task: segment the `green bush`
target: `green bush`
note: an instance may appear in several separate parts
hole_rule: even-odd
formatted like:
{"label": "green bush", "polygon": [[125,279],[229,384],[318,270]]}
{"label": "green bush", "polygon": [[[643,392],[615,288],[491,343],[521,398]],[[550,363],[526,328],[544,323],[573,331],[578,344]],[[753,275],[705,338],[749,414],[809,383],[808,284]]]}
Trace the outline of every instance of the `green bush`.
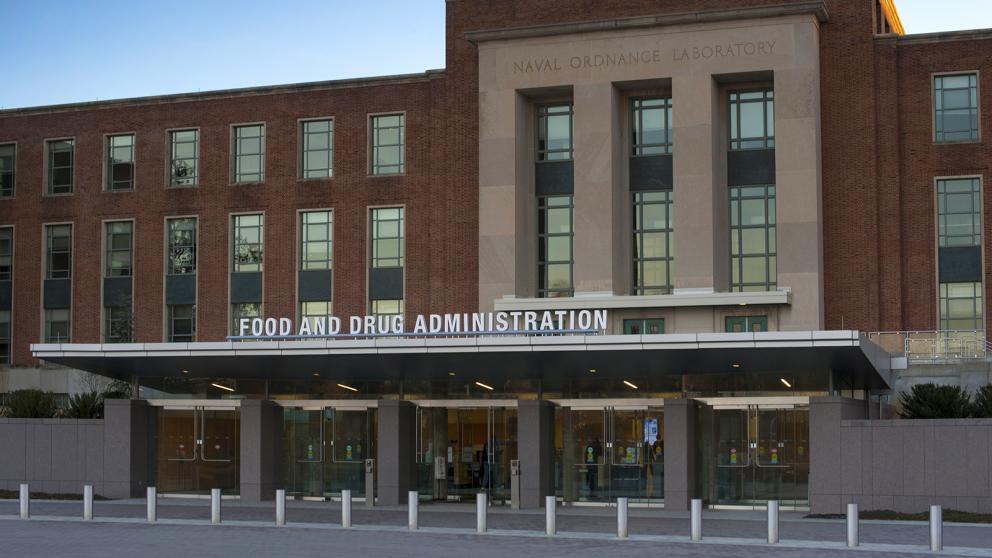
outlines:
{"label": "green bush", "polygon": [[68,405],[64,415],[67,418],[84,419],[97,419],[103,417],[104,409],[104,395],[98,392],[92,391],[70,396],[68,401]]}
{"label": "green bush", "polygon": [[35,389],[25,389],[10,392],[7,397],[7,405],[10,409],[10,418],[51,418],[55,415],[58,408],[53,394]]}
{"label": "green bush", "polygon": [[909,393],[904,392],[899,396],[900,416],[909,419],[929,419],[962,418],[971,417],[974,413],[974,405],[970,395],[959,386],[938,385],[931,383],[914,385]]}
{"label": "green bush", "polygon": [[976,393],[974,401],[974,416],[984,418],[992,418],[992,382],[979,389]]}

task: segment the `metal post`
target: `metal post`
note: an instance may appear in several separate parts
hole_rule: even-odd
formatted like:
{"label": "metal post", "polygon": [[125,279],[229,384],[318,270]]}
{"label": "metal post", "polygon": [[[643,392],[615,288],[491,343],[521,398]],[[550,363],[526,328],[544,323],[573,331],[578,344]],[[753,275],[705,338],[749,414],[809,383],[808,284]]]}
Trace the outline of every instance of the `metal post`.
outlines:
{"label": "metal post", "polygon": [[941,551],[943,547],[942,540],[942,506],[938,505],[930,505],[930,550],[934,552]]}
{"label": "metal post", "polygon": [[417,491],[409,491],[408,496],[408,526],[410,530],[418,530],[418,518],[419,496]]}
{"label": "metal post", "polygon": [[83,516],[84,520],[93,520],[93,489],[92,485],[84,485],[84,497],[83,501],[84,505]]}
{"label": "metal post", "polygon": [[286,521],[286,493],[285,489],[276,489],[276,526],[284,526]]}
{"label": "metal post", "polygon": [[702,499],[691,499],[691,512],[690,516],[691,530],[690,538],[694,541],[702,540],[702,527],[701,523],[702,507]]}
{"label": "metal post", "polygon": [[852,548],[859,546],[859,515],[858,504],[854,503],[849,503],[847,506],[847,546]]}
{"label": "metal post", "polygon": [[217,524],[221,523],[221,489],[217,488],[213,488],[211,491],[211,524]]}
{"label": "metal post", "polygon": [[369,508],[374,507],[375,503],[375,494],[374,490],[375,484],[375,459],[365,459],[365,506]]}
{"label": "metal post", "polygon": [[149,486],[146,490],[147,521],[154,522],[157,520],[157,491],[155,486]]}
{"label": "metal post", "polygon": [[628,497],[617,497],[617,534],[618,538],[627,538],[628,534]]}
{"label": "metal post", "polygon": [[546,496],[546,535],[556,535],[556,496]]}
{"label": "metal post", "polygon": [[520,480],[520,459],[515,459],[510,461],[510,468],[511,476],[510,480],[511,508],[515,510],[520,508],[521,491]]}
{"label": "metal post", "polygon": [[477,533],[485,533],[487,530],[487,495],[481,492],[477,494]]}
{"label": "metal post", "polygon": [[768,544],[777,544],[779,541],[779,501],[774,500],[767,503],[768,527]]}
{"label": "metal post", "polygon": [[30,515],[30,498],[29,485],[26,483],[21,483],[19,490],[20,516],[21,519],[29,519]]}
{"label": "metal post", "polygon": [[345,528],[350,528],[352,525],[352,499],[351,490],[342,490],[341,500],[342,508],[341,525]]}

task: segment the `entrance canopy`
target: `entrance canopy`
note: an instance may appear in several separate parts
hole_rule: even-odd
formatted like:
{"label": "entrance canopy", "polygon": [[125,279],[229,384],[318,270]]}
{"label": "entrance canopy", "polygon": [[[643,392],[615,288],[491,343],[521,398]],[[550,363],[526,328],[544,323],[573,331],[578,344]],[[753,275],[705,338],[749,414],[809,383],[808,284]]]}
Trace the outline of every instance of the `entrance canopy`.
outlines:
{"label": "entrance canopy", "polygon": [[563,380],[585,376],[595,370],[598,376],[622,377],[633,372],[644,375],[783,373],[797,374],[829,372],[853,385],[872,390],[890,390],[889,354],[855,330],[828,331],[630,335],[580,335],[348,339],[325,339],[284,341],[104,344],[32,344],[33,357],[118,379],[165,377],[219,377],[239,379],[306,379],[318,372],[323,378],[360,378],[368,380],[444,379],[452,372],[509,378]]}

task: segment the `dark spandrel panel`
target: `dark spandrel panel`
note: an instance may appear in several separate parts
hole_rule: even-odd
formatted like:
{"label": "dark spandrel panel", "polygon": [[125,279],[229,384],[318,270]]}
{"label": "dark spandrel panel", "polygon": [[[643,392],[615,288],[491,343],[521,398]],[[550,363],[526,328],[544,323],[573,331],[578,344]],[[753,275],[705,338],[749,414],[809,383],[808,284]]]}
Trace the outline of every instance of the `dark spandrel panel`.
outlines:
{"label": "dark spandrel panel", "polygon": [[630,158],[629,181],[631,191],[660,190],[671,190],[673,186],[673,164],[671,155],[664,155],[660,156],[647,156]]}
{"label": "dark spandrel panel", "polygon": [[0,281],[0,311],[7,311],[12,309],[12,282],[8,280]]}
{"label": "dark spandrel panel", "polygon": [[103,285],[103,305],[109,307],[130,307],[132,304],[132,279],[129,275],[128,277],[110,277],[104,278]]}
{"label": "dark spandrel panel", "polygon": [[370,269],[369,283],[369,296],[370,300],[387,300],[400,299],[404,298],[403,287],[403,267],[385,267],[383,268],[374,268]]}
{"label": "dark spandrel panel", "polygon": [[536,164],[535,179],[536,195],[545,195],[572,194],[574,190],[574,165],[573,161],[562,161],[558,162],[542,162]]}
{"label": "dark spandrel panel", "polygon": [[757,150],[734,151],[727,151],[728,184],[735,186],[740,186],[775,183],[775,149],[755,149]]}
{"label": "dark spandrel panel", "polygon": [[258,303],[262,302],[262,272],[237,272],[231,274],[230,281],[230,301],[232,304],[245,303]]}
{"label": "dark spandrel panel", "polygon": [[185,274],[183,275],[170,275],[166,277],[166,304],[171,305],[184,305],[195,304],[196,300],[196,274]]}
{"label": "dark spandrel panel", "polygon": [[46,279],[43,286],[44,292],[44,309],[61,309],[70,308],[71,304],[71,280],[67,279]]}
{"label": "dark spandrel panel", "polygon": [[942,247],[938,248],[939,272],[939,280],[943,283],[970,282],[982,282],[982,259],[981,246],[961,246],[959,247]]}
{"label": "dark spandrel panel", "polygon": [[332,293],[332,270],[305,270],[299,272],[299,282],[298,289],[300,302],[321,301],[333,300]]}

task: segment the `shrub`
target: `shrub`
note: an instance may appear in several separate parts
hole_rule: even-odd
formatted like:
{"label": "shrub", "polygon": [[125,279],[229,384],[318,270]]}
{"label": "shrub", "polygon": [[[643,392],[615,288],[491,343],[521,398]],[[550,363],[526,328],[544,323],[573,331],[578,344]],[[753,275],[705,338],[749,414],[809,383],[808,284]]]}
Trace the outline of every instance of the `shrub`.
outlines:
{"label": "shrub", "polygon": [[974,416],[985,418],[992,418],[992,382],[979,389],[976,393],[974,401]]}
{"label": "shrub", "polygon": [[931,383],[913,385],[911,392],[900,394],[899,401],[900,409],[899,413],[902,418],[912,419],[966,418],[973,415],[974,405],[969,394],[959,386],[938,385]]}
{"label": "shrub", "polygon": [[7,401],[7,405],[10,409],[10,418],[52,418],[55,414],[57,410],[57,405],[53,394],[35,389],[26,389],[22,390],[16,390],[8,394]]}
{"label": "shrub", "polygon": [[66,418],[85,419],[95,419],[103,417],[104,409],[104,394],[94,391],[69,396],[68,405],[64,415]]}

